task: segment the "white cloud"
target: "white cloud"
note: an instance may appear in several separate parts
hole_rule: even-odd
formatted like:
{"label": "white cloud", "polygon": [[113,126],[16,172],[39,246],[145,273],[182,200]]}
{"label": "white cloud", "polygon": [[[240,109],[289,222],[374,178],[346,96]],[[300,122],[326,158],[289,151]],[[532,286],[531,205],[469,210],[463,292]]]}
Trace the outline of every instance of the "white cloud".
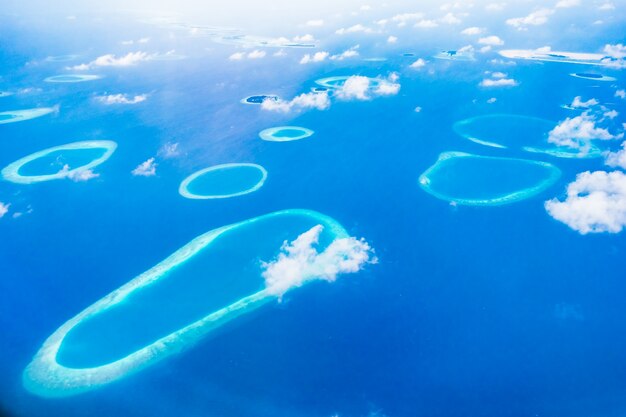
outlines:
{"label": "white cloud", "polygon": [[356,45],[339,54],[333,55],[329,58],[332,60],[343,60],[347,58],[350,58],[355,57],[359,55],[358,48],[359,50],[359,45]]}
{"label": "white cloud", "polygon": [[596,105],[600,103],[596,100],[595,97],[583,102],[581,96],[576,96],[572,102],[570,106],[573,108],[588,108]]}
{"label": "white cloud", "polygon": [[498,100],[494,97],[490,98],[487,101],[488,104],[492,104],[496,102]]}
{"label": "white cloud", "polygon": [[461,24],[461,19],[460,19],[452,13],[447,13],[445,16],[440,19],[440,22],[451,25],[457,24]]}
{"label": "white cloud", "polygon": [[482,87],[510,87],[517,86],[518,84],[516,80],[508,78],[500,78],[496,79],[484,79],[478,84]]}
{"label": "white cloud", "polygon": [[436,21],[432,20],[424,19],[425,20],[421,20],[416,23],[415,23],[414,27],[419,28],[431,28],[438,27],[439,25]]}
{"label": "white cloud", "polygon": [[606,159],[605,160],[606,165],[612,167],[618,167],[626,170],[626,140],[622,144],[622,149],[618,151],[614,152],[606,152],[604,155]]}
{"label": "white cloud", "polygon": [[599,121],[587,111],[573,118],[567,118],[556,126],[553,130],[549,132],[548,141],[557,145],[580,149],[584,151],[589,148],[589,140],[606,140],[619,139],[623,137],[623,133],[616,135],[611,134],[606,128],[599,127],[595,124]]}
{"label": "white cloud", "polygon": [[99,174],[94,173],[91,169],[82,169],[71,171],[70,166],[66,164],[57,174],[64,174],[64,176],[75,182],[81,182],[90,180],[99,177]]}
{"label": "white cloud", "polygon": [[484,33],[484,28],[476,27],[469,27],[460,32],[462,33],[460,34],[467,35],[478,35]]}
{"label": "white cloud", "polygon": [[131,52],[118,58],[115,55],[111,54],[104,55],[99,57],[87,64],[81,64],[70,68],[72,69],[77,70],[86,70],[95,67],[105,67],[109,66],[114,67],[124,67],[136,65],[141,62],[145,62],[154,59],[156,55],[140,51],[136,52]]}
{"label": "white cloud", "polygon": [[247,57],[250,59],[258,59],[262,58],[266,56],[266,52],[261,50],[255,50],[249,53],[248,53]]}
{"label": "white cloud", "polygon": [[410,66],[410,68],[418,69],[423,67],[426,65],[426,61],[424,59],[420,58],[417,59],[417,60],[413,62]]}
{"label": "white cloud", "polygon": [[507,3],[490,3],[485,6],[485,10],[492,12],[502,11],[505,8],[506,4]]}
{"label": "white cloud", "polygon": [[497,36],[493,35],[491,36],[483,37],[478,40],[479,45],[480,44],[494,46],[499,46],[504,44],[504,41],[500,38]]}
{"label": "white cloud", "polygon": [[282,49],[279,50],[272,55],[275,57],[282,57],[287,55],[287,53]]}
{"label": "white cloud", "polygon": [[360,32],[365,33],[372,33],[373,31],[372,29],[365,26],[361,24],[357,24],[347,28],[342,28],[338,29],[335,33],[341,35],[351,33],[356,33]]}
{"label": "white cloud", "polygon": [[374,79],[363,76],[352,76],[347,79],[344,84],[336,93],[337,98],[344,100],[369,100],[376,96],[383,96],[394,95],[399,92],[401,85],[397,83],[398,75],[393,72],[387,79],[381,78]]}
{"label": "white cloud", "polygon": [[310,20],[306,22],[306,26],[317,27],[324,26],[324,20],[320,19],[316,19],[314,20]]}
{"label": "white cloud", "polygon": [[387,43],[393,44],[397,42],[398,38],[396,36],[390,35],[387,39]]}
{"label": "white cloud", "polygon": [[545,24],[548,20],[548,17],[554,13],[554,10],[546,8],[544,8],[535,11],[524,17],[515,18],[511,18],[506,20],[506,24],[517,28],[523,31],[528,26],[536,26]]}
{"label": "white cloud", "polygon": [[288,112],[292,110],[299,110],[312,109],[325,110],[329,108],[331,103],[327,92],[320,93],[304,93],[297,96],[290,101],[284,100],[283,99],[273,100],[267,99],[262,102],[261,108],[265,110],[271,111]]}
{"label": "white cloud", "polygon": [[604,52],[607,56],[618,59],[622,59],[626,57],[626,46],[622,44],[607,44],[604,48]]}
{"label": "white cloud", "polygon": [[363,5],[361,6],[360,6],[359,10],[362,11],[369,11],[373,8],[369,5]]}
{"label": "white cloud", "polygon": [[315,42],[315,39],[313,35],[309,34],[304,34],[306,35],[297,36],[293,38],[293,41],[299,43],[308,43]]}
{"label": "white cloud", "polygon": [[134,176],[143,176],[147,177],[156,175],[156,170],[157,164],[154,157],[151,157],[137,166],[137,167],[130,172]]}
{"label": "white cloud", "polygon": [[422,111],[422,107],[418,106],[416,108],[415,106],[414,112],[416,113],[420,113]]}
{"label": "white cloud", "polygon": [[262,263],[263,272],[262,273],[268,293],[281,297],[291,289],[299,287],[309,281],[320,280],[334,282],[339,274],[359,272],[366,264],[376,262],[372,249],[364,239],[359,240],[353,237],[336,239],[320,253],[317,248],[320,235],[324,226],[318,225],[298,236],[293,242],[284,242],[278,255],[274,260]]}
{"label": "white cloud", "polygon": [[[394,16],[390,19],[392,22],[396,23],[398,27],[402,27],[406,25],[408,23],[413,21],[417,21],[421,19],[422,19],[423,15],[422,13],[405,13],[401,14],[398,14]],[[386,24],[386,20],[384,20],[385,22]]]}
{"label": "white cloud", "polygon": [[617,90],[615,93],[615,97],[617,98],[626,99],[626,90],[622,89],[621,90]]}
{"label": "white cloud", "polygon": [[569,8],[573,7],[578,6],[581,4],[581,0],[561,0],[559,1],[558,1],[555,7],[558,8]]}
{"label": "white cloud", "polygon": [[615,9],[615,5],[611,2],[606,2],[601,5],[600,5],[598,9],[604,11],[614,10]]}
{"label": "white cloud", "polygon": [[244,57],[245,59],[245,53],[241,52],[236,52],[231,55],[230,55],[228,59],[231,60],[242,60]]}
{"label": "white cloud", "polygon": [[111,95],[97,96],[94,98],[101,103],[106,105],[121,104],[136,104],[144,101],[148,98],[146,94],[137,95],[133,96],[129,96],[125,94],[115,94]]}
{"label": "white cloud", "polygon": [[160,158],[168,159],[176,157],[180,155],[179,144],[178,142],[173,143],[169,142],[167,142],[160,148],[157,154]]}
{"label": "white cloud", "polygon": [[325,60],[329,55],[329,53],[325,51],[319,51],[314,54],[305,54],[300,61],[300,64],[306,64],[314,62],[321,62]]}
{"label": "white cloud", "polygon": [[568,185],[566,198],[563,202],[555,198],[546,202],[544,207],[553,218],[566,224],[571,228],[583,234],[605,232],[616,233],[621,232],[626,225],[626,174],[620,171],[609,172],[601,171],[592,172],[587,171],[577,175],[576,180]]}
{"label": "white cloud", "polygon": [[1,218],[8,213],[10,205],[11,204],[6,204],[2,202],[0,202],[0,218]]}

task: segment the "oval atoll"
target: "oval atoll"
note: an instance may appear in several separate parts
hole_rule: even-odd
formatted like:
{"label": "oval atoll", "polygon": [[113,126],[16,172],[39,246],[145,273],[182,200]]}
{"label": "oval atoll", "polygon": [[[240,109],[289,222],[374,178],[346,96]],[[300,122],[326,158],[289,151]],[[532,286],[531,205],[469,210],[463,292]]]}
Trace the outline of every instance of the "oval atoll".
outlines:
{"label": "oval atoll", "polygon": [[617,80],[615,79],[617,78],[595,73],[580,72],[578,73],[571,73],[570,75],[576,78],[588,79],[590,80],[607,82]]}
{"label": "oval atoll", "polygon": [[460,152],[446,152],[441,154],[435,164],[426,170],[419,178],[419,184],[425,191],[438,198],[455,204],[475,206],[493,206],[517,202],[531,197],[545,190],[556,182],[562,173],[554,165],[544,162],[524,159],[481,156]]}
{"label": "oval atoll", "polygon": [[586,150],[555,145],[548,141],[550,131],[557,126],[556,122],[536,117],[511,114],[490,114],[470,118],[456,122],[453,126],[454,131],[461,136],[473,142],[486,146],[497,148],[521,149],[528,152],[545,154],[562,158],[595,158],[601,156],[601,150],[591,142]]}
{"label": "oval atoll", "polygon": [[81,175],[101,164],[110,158],[117,146],[116,142],[104,140],[95,140],[93,141],[81,141],[49,148],[24,157],[10,164],[1,171],[3,179],[10,182],[22,184],[28,184],[66,178],[78,180],[82,179]]}
{"label": "oval atoll", "polygon": [[[315,280],[334,281],[338,274],[358,271],[370,259],[371,249],[365,241],[350,237],[342,226],[332,218],[310,210],[283,210],[214,229],[195,238],[159,263],[97,301],[62,325],[47,338],[23,373],[23,384],[30,392],[45,397],[64,397],[91,390],[128,376],[184,350],[227,323],[281,297],[284,293]],[[308,248],[306,259],[294,257],[293,250],[304,245]],[[299,263],[296,275],[283,263]]]}
{"label": "oval atoll", "polygon": [[267,177],[267,171],[260,165],[249,163],[228,163],[209,167],[198,171],[189,176],[182,181],[179,188],[179,193],[184,197],[192,199],[221,199],[239,196],[251,193],[261,188]]}
{"label": "oval atoll", "polygon": [[267,141],[280,142],[294,141],[303,139],[309,137],[314,134],[314,131],[306,128],[295,126],[281,126],[277,127],[269,128],[264,130],[259,133],[260,138]]}
{"label": "oval atoll", "polygon": [[19,122],[28,120],[40,117],[54,112],[59,109],[56,107],[41,107],[43,108],[38,108],[15,110],[0,112],[0,124],[5,124]]}
{"label": "oval atoll", "polygon": [[64,74],[62,75],[51,76],[44,79],[45,82],[54,83],[74,83],[90,81],[95,80],[102,78],[101,76],[92,74]]}
{"label": "oval atoll", "polygon": [[245,98],[241,100],[241,103],[245,104],[256,105],[260,105],[266,100],[274,101],[278,101],[279,100],[279,96],[272,94],[260,94],[256,95],[252,95]]}

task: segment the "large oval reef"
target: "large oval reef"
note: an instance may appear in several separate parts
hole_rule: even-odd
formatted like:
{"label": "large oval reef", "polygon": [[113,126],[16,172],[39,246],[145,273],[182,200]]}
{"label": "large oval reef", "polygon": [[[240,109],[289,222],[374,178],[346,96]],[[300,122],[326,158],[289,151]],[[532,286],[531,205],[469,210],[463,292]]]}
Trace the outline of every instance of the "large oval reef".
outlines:
{"label": "large oval reef", "polygon": [[179,188],[179,193],[184,197],[192,199],[217,199],[234,197],[244,195],[255,191],[262,187],[267,177],[267,171],[260,165],[248,163],[231,163],[218,165],[203,169],[194,173],[182,181]]}
{"label": "large oval reef", "polygon": [[294,141],[303,139],[312,136],[314,133],[314,131],[306,128],[295,126],[281,126],[277,127],[269,128],[264,130],[259,133],[260,138],[267,141],[280,142]]}
{"label": "large oval reef", "polygon": [[88,74],[65,74],[61,75],[51,76],[44,79],[45,82],[54,83],[74,83],[90,81],[102,78],[102,77],[98,75]]}
{"label": "large oval reef", "polygon": [[279,299],[292,289],[316,280],[332,282],[341,274],[358,272],[368,263],[374,263],[373,252],[367,242],[350,237],[344,228],[332,218],[313,211],[293,209],[280,211],[217,228],[195,238],[159,263],[91,305],[57,329],[43,344],[23,373],[23,385],[32,393],[46,397],[63,397],[94,389],[127,376],[186,349],[223,325],[268,303]]}
{"label": "large oval reef", "polygon": [[116,142],[104,140],[95,140],[93,141],[81,141],[49,148],[24,157],[10,164],[1,171],[2,176],[4,180],[21,184],[29,184],[46,181],[69,178],[77,181],[93,177],[91,170],[109,159],[117,147]]}
{"label": "large oval reef", "polygon": [[279,100],[279,96],[271,94],[260,94],[256,95],[252,95],[245,98],[241,100],[241,103],[245,104],[254,105],[260,105],[266,100],[274,101],[278,101]]}
{"label": "large oval reef", "polygon": [[455,204],[475,206],[492,206],[512,203],[529,198],[543,191],[554,184],[559,178],[561,174],[560,170],[553,165],[545,162],[524,159],[481,156],[460,152],[446,152],[441,154],[435,164],[426,170],[419,178],[419,184],[424,190],[438,198]]}
{"label": "large oval reef", "polygon": [[[353,77],[353,75],[345,76],[333,76],[315,80],[315,83],[320,86],[324,87],[328,89],[339,89],[343,87],[346,82],[349,78]],[[380,84],[381,80],[378,78],[367,77],[369,80],[369,88],[377,88]]]}
{"label": "large oval reef", "polygon": [[522,59],[549,62],[558,62],[574,64],[595,65],[607,65],[602,59],[606,57],[602,54],[578,52],[552,51],[543,47],[539,49],[535,49],[503,50],[499,51],[500,55],[506,58],[515,59]]}
{"label": "large oval reef", "polygon": [[601,81],[605,82],[614,81],[617,79],[614,77],[606,76],[601,74],[593,73],[579,72],[577,73],[571,73],[570,75],[576,78],[580,78],[585,79],[596,81]]}
{"label": "large oval reef", "polygon": [[558,123],[541,118],[522,115],[508,114],[489,114],[470,118],[456,122],[453,126],[455,132],[465,138],[479,144],[491,147],[500,148],[521,149],[528,152],[545,154],[562,158],[596,158],[602,155],[601,150],[591,142],[588,149],[584,150],[556,145],[548,142],[549,133]]}
{"label": "large oval reef", "polygon": [[12,110],[8,111],[0,112],[0,124],[5,124],[19,122],[28,120],[40,117],[51,113],[57,111],[58,107],[44,107],[40,108],[36,108],[17,110]]}

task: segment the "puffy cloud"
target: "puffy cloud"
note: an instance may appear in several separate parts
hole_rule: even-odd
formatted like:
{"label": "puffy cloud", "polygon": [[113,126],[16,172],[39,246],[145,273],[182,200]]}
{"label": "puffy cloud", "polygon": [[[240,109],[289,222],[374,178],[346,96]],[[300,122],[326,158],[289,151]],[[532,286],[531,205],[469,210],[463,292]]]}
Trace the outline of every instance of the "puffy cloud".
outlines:
{"label": "puffy cloud", "polygon": [[144,101],[148,98],[146,94],[131,96],[124,94],[116,94],[112,95],[96,96],[95,99],[101,103],[106,105],[121,104],[136,104]]}
{"label": "puffy cloud", "polygon": [[559,0],[555,7],[558,8],[569,8],[573,7],[578,6],[581,4],[581,0]]}
{"label": "puffy cloud", "polygon": [[347,28],[342,28],[338,29],[335,33],[340,35],[352,33],[372,33],[373,31],[372,29],[361,24],[357,24]]}
{"label": "puffy cloud", "polygon": [[231,60],[241,60],[246,57],[244,52],[236,52],[231,55],[230,55],[228,59]]}
{"label": "puffy cloud", "polygon": [[397,42],[398,38],[396,36],[390,35],[387,39],[387,43],[393,44]]}
{"label": "puffy cloud", "polygon": [[250,59],[258,59],[262,58],[266,56],[266,52],[261,50],[255,50],[249,53],[248,53],[247,57]]}
{"label": "puffy cloud", "polygon": [[508,78],[486,78],[481,81],[479,85],[482,87],[511,87],[519,85],[516,80]]}
{"label": "puffy cloud", "polygon": [[626,99],[626,90],[620,89],[622,90],[617,90],[615,93],[615,97],[617,98]]}
{"label": "puffy cloud", "polygon": [[577,175],[576,180],[567,186],[567,195],[565,200],[561,201],[555,198],[546,202],[545,207],[548,213],[555,219],[564,223],[581,234],[606,232],[615,233],[621,232],[626,225],[626,174],[620,171],[607,172],[601,171],[591,172],[587,171]]}
{"label": "puffy cloud", "polygon": [[313,35],[309,34],[304,34],[306,35],[298,36],[294,37],[293,40],[294,42],[301,43],[308,43],[315,42],[315,39]]}
{"label": "puffy cloud", "polygon": [[439,25],[436,21],[432,20],[424,19],[426,20],[420,20],[419,22],[415,23],[414,27],[419,28],[431,28],[438,27]]}
{"label": "puffy cloud", "polygon": [[498,100],[494,97],[490,98],[487,101],[488,104],[492,104],[496,102]]}
{"label": "puffy cloud", "polygon": [[483,37],[478,40],[479,45],[480,44],[494,46],[499,46],[504,44],[504,41],[500,38],[497,36],[493,35],[491,36]]}
{"label": "puffy cloud", "polygon": [[90,180],[99,177],[99,174],[94,173],[91,169],[83,169],[71,171],[70,166],[66,164],[58,173],[66,177],[75,182],[82,182]]}
{"label": "puffy cloud", "polygon": [[410,68],[418,69],[423,67],[426,65],[426,61],[424,59],[420,58],[417,59],[417,60],[413,62],[410,66]]}
{"label": "puffy cloud", "polygon": [[461,23],[461,19],[460,19],[452,13],[447,13],[445,16],[440,19],[440,23],[441,22],[445,24],[449,24],[452,25]]}
{"label": "puffy cloud", "polygon": [[261,108],[265,110],[271,111],[288,112],[292,110],[299,110],[312,109],[325,110],[329,108],[331,103],[327,92],[317,93],[310,92],[312,93],[303,93],[289,101],[281,99],[275,100],[267,99],[262,102]]}
{"label": "puffy cloud", "polygon": [[306,64],[314,62],[321,62],[325,60],[329,55],[329,53],[325,51],[320,51],[310,55],[312,54],[305,54],[300,61],[300,64]]}
{"label": "puffy cloud", "polygon": [[314,20],[310,20],[306,22],[306,26],[317,27],[324,26],[324,20],[320,19],[316,19]]}
{"label": "puffy cloud", "polygon": [[2,202],[0,202],[0,218],[1,218],[8,213],[10,205],[11,204],[6,204]]}
{"label": "puffy cloud", "polygon": [[594,97],[586,101],[582,101],[582,100],[581,96],[576,96],[572,102],[570,106],[570,107],[575,108],[588,108],[599,104],[598,99],[597,101]]}
{"label": "puffy cloud", "polygon": [[517,28],[523,31],[528,26],[536,26],[545,24],[548,20],[548,17],[554,13],[554,10],[546,8],[544,8],[535,11],[524,17],[515,18],[511,18],[506,20],[506,24]]}
{"label": "puffy cloud", "polygon": [[600,61],[607,66],[617,68],[626,68],[626,46],[622,44],[607,44],[604,48],[604,52],[607,56]]}
{"label": "puffy cloud", "polygon": [[367,264],[376,262],[372,249],[364,239],[359,240],[353,237],[336,239],[321,252],[318,251],[319,237],[323,230],[323,225],[317,225],[300,235],[292,242],[284,242],[278,255],[274,260],[262,263],[262,273],[268,293],[281,297],[291,289],[299,287],[310,281],[319,280],[334,282],[340,274],[355,273],[361,270]]}
{"label": "puffy cloud", "polygon": [[154,157],[152,157],[138,165],[138,166],[130,172],[134,176],[142,176],[147,177],[156,175],[156,170],[157,164]]}
{"label": "puffy cloud", "polygon": [[460,32],[462,33],[460,34],[467,35],[478,35],[484,33],[484,28],[476,27],[469,27]]}
{"label": "puffy cloud", "polygon": [[390,19],[392,22],[396,23],[398,27],[402,27],[406,25],[407,23],[417,21],[421,19],[422,19],[423,15],[422,13],[404,13],[402,14],[398,14],[394,16]]}
{"label": "puffy cloud", "polygon": [[169,142],[167,142],[160,148],[157,154],[160,158],[168,159],[176,157],[180,155],[179,144],[178,142],[173,143]]}
{"label": "puffy cloud", "polygon": [[548,141],[559,146],[565,146],[573,148],[580,149],[584,151],[588,149],[590,140],[606,140],[619,139],[623,137],[623,133],[615,135],[611,134],[606,128],[599,127],[595,124],[599,122],[595,116],[588,111],[580,115],[572,118],[567,118],[559,123],[553,130],[549,132]]}
{"label": "puffy cloud", "polygon": [[115,55],[111,54],[104,55],[99,57],[87,64],[82,64],[69,68],[75,70],[85,70],[96,67],[124,67],[137,65],[139,63],[149,61],[155,58],[156,54],[149,54],[145,52],[140,51],[136,52],[131,52],[123,56],[117,57]]}
{"label": "puffy cloud", "polygon": [[422,111],[422,107],[420,106],[418,106],[414,108],[414,112],[416,113],[420,113]]}
{"label": "puffy cloud", "polygon": [[607,152],[604,154],[606,159],[605,160],[606,165],[613,167],[618,167],[626,170],[626,141],[622,143],[622,149],[618,151],[614,152]]}
{"label": "puffy cloud", "polygon": [[339,54],[333,55],[329,58],[332,60],[343,60],[347,58],[350,58],[355,57],[359,55],[358,48],[359,50],[359,45],[356,45],[352,47]]}
{"label": "puffy cloud", "polygon": [[397,82],[398,76],[393,72],[387,79],[379,78],[374,79],[363,76],[352,76],[347,79],[341,88],[337,90],[336,94],[337,98],[344,100],[369,100],[376,96],[383,96],[394,95],[399,92],[401,85]]}

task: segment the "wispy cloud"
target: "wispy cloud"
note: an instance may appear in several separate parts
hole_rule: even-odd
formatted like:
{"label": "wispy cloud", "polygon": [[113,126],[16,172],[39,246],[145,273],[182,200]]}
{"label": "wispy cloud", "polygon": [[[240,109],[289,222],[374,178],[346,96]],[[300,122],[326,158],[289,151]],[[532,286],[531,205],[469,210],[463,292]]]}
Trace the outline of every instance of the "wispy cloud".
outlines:
{"label": "wispy cloud", "polygon": [[148,96],[145,94],[131,96],[124,94],[113,94],[111,95],[96,96],[95,99],[99,102],[106,105],[123,104],[137,104],[142,102],[146,100]]}
{"label": "wispy cloud", "polygon": [[328,94],[326,92],[316,93],[310,92],[312,93],[304,93],[297,96],[291,100],[282,100],[284,99],[273,100],[267,99],[262,102],[261,107],[264,110],[282,112],[289,112],[293,110],[297,111],[310,109],[325,110],[329,108],[331,104]]}
{"label": "wispy cloud", "polygon": [[156,170],[157,164],[154,157],[152,157],[138,165],[138,166],[130,172],[134,176],[142,176],[147,177],[156,175]]}

